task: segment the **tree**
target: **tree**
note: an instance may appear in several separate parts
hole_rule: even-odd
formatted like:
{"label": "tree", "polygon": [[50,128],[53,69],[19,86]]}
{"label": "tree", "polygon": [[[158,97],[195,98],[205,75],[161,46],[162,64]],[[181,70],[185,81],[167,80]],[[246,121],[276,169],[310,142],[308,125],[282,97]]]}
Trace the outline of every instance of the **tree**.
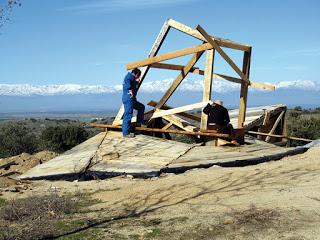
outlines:
{"label": "tree", "polygon": [[57,126],[53,127],[53,126],[48,127],[42,131],[41,136],[41,141],[42,149],[55,151],[58,152],[62,152],[68,150],[84,141],[88,138],[88,133],[83,127],[76,125],[69,125],[65,126]]}
{"label": "tree", "polygon": [[0,157],[7,157],[16,155],[20,154],[24,152],[28,153],[32,153],[36,151],[38,143],[37,142],[37,137],[26,127],[17,123],[8,123],[1,126],[0,131]]}
{"label": "tree", "polygon": [[6,22],[10,20],[10,18],[9,16],[15,6],[21,6],[21,0],[6,0],[4,5],[2,6],[0,6],[0,28],[3,27],[3,26]]}

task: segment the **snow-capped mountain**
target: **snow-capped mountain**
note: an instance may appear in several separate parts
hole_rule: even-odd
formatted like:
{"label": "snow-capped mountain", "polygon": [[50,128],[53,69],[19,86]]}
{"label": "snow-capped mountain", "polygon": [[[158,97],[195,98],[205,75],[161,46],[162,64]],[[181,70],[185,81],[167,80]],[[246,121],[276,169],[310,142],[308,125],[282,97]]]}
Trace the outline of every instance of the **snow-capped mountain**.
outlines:
{"label": "snow-capped mountain", "polygon": [[276,84],[275,83],[276,89],[294,89],[299,90],[299,89],[303,90],[307,90],[320,91],[320,83],[314,81],[308,80],[297,80],[293,81],[282,81]]}
{"label": "snow-capped mountain", "polygon": [[73,94],[90,94],[109,93],[113,93],[121,90],[123,86],[117,85],[112,87],[99,85],[85,85],[73,84],[51,85],[42,85],[20,84],[0,84],[0,95],[9,96],[30,96],[34,95],[45,96],[64,95]]}
{"label": "snow-capped mountain", "polygon": [[[105,110],[116,111],[121,104],[122,85],[109,86],[95,85],[80,85],[74,84],[52,85],[9,84],[0,84],[0,113],[19,112],[35,112],[74,111],[86,111]],[[254,88],[250,89],[248,99],[248,106],[268,105],[281,103],[289,106],[320,107],[320,83],[314,81],[304,80],[296,81],[284,81],[274,84],[276,87],[276,91],[267,91]],[[200,102],[202,98],[203,81],[197,80],[185,80],[169,100],[168,105],[175,106]],[[222,99],[227,107],[238,107],[239,103],[239,84],[218,80],[214,80],[212,90],[212,99]],[[146,104],[151,100],[158,101],[171,84],[174,79],[167,79],[149,82],[144,82],[139,93],[138,98],[142,103]]]}
{"label": "snow-capped mountain", "polygon": [[[97,94],[120,93],[122,90],[122,85],[109,86],[99,85],[61,84],[63,85],[42,85],[20,84],[0,84],[0,96],[48,96],[63,95],[86,94]],[[320,83],[309,80],[296,80],[294,81],[284,81],[274,84],[276,86],[276,90],[286,89],[287,90],[303,90],[320,91]],[[141,93],[160,93],[166,91],[175,79],[165,79],[163,80],[158,80],[150,82],[144,82],[141,88]],[[231,82],[216,80],[213,83],[213,92],[224,93],[231,92],[239,90],[239,84],[235,84]],[[203,80],[185,80],[178,89],[179,91],[188,92],[201,92],[203,89]],[[252,92],[259,89],[252,88]]]}

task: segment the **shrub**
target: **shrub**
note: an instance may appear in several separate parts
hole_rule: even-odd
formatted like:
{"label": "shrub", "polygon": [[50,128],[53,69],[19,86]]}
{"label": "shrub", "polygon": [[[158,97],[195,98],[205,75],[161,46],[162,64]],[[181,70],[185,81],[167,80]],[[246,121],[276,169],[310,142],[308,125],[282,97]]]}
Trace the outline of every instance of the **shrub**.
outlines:
{"label": "shrub", "polygon": [[54,151],[61,152],[68,150],[75,146],[84,141],[88,138],[88,132],[82,127],[78,125],[69,125],[65,126],[52,126],[48,127],[42,131],[40,139],[41,139],[41,148],[46,150],[50,150]]}
{"label": "shrub", "polygon": [[[310,139],[319,139],[320,137],[320,118],[311,117],[309,118],[304,118],[301,116],[297,115],[293,114],[295,115],[289,115],[288,124],[288,130],[289,136],[291,136]],[[306,142],[291,141],[291,146],[303,145]]]}
{"label": "shrub", "polygon": [[28,153],[32,153],[36,151],[38,142],[37,141],[37,137],[31,132],[29,128],[17,123],[8,123],[1,126],[0,131],[0,157],[7,157],[20,154],[24,152]]}
{"label": "shrub", "polygon": [[293,110],[296,111],[302,111],[302,107],[300,106],[296,106],[296,108],[295,106]]}
{"label": "shrub", "polygon": [[26,198],[7,201],[0,209],[0,239],[9,240],[14,240],[53,239],[64,231],[59,226],[66,221],[63,220],[67,218],[67,214],[77,213],[80,209],[80,204],[83,199],[77,196],[69,196],[59,195],[55,192],[50,192],[49,194],[42,196],[31,196]]}
{"label": "shrub", "polygon": [[65,196],[60,196],[56,193],[50,193],[52,194],[41,196],[34,196],[23,199],[11,200],[0,210],[0,218],[9,221],[16,221],[35,220],[38,218],[46,219],[47,218],[55,218],[61,216],[59,215],[68,214],[74,212],[78,203],[79,199],[73,199],[69,197]]}

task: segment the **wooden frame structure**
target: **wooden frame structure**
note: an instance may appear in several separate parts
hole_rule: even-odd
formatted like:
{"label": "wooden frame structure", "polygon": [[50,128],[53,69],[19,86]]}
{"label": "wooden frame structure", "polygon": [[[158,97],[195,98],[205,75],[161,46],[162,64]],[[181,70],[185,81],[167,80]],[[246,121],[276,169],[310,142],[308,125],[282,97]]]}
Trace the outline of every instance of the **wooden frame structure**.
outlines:
{"label": "wooden frame structure", "polygon": [[[210,35],[199,25],[194,29],[172,19],[168,19],[164,24],[149,53],[148,58],[142,60],[127,64],[127,71],[136,68],[141,68],[142,73],[139,88],[143,82],[150,68],[156,68],[179,71],[179,73],[169,88],[158,102],[152,101],[148,104],[155,108],[147,113],[144,117],[151,122],[151,119],[161,118],[167,122],[162,129],[166,130],[172,126],[174,126],[185,131],[195,131],[195,127],[187,120],[200,121],[200,130],[205,131],[207,127],[207,116],[202,113],[201,118],[186,112],[199,108],[203,108],[211,99],[213,78],[229,81],[236,83],[241,84],[239,107],[238,125],[233,127],[243,128],[245,120],[247,104],[248,88],[252,87],[275,91],[275,87],[270,85],[253,81],[249,79],[251,55],[252,47],[248,45]],[[181,107],[173,108],[166,105],[167,101],[189,73],[204,75],[204,85],[202,102]],[[202,41],[200,45],[190,47],[171,52],[158,55],[158,52],[168,33],[171,28]],[[219,54],[231,67],[240,76],[237,78],[228,76],[214,72],[214,66],[215,54]],[[224,48],[235,50],[239,50],[243,52],[243,66],[239,68],[223,49]],[[192,54],[192,56],[185,66],[165,63],[164,61]],[[117,126],[121,125],[124,109],[122,105],[112,125]],[[195,66],[202,55],[206,56],[205,70],[201,70]]]}

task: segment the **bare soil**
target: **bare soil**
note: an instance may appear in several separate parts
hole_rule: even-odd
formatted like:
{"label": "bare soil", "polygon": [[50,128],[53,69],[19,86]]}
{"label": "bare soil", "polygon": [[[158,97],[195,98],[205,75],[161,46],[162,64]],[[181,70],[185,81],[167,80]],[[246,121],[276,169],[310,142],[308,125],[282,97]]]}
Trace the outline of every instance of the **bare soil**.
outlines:
{"label": "bare soil", "polygon": [[233,168],[212,167],[208,169],[194,169],[179,175],[169,174],[162,175],[158,178],[146,179],[137,179],[129,177],[119,177],[106,180],[98,180],[78,182],[54,181],[35,181],[29,184],[33,187],[18,193],[8,191],[2,192],[2,199],[22,198],[37,195],[42,195],[53,189],[61,194],[69,194],[77,192],[82,192],[90,195],[92,203],[73,217],[77,219],[85,220],[86,224],[64,233],[62,239],[82,239],[86,232],[85,239],[143,239],[286,239],[290,240],[311,239],[320,239],[320,148],[313,148],[303,154],[284,158],[278,161],[274,161],[252,166]]}
{"label": "bare soil", "polygon": [[57,156],[58,154],[54,152],[48,151],[42,151],[32,155],[27,153],[23,153],[19,155],[7,158],[0,159],[0,189],[10,187],[14,188],[16,185],[22,187],[23,183],[29,183],[29,181],[18,181],[13,178],[25,172],[28,170],[39,164],[41,164]]}

